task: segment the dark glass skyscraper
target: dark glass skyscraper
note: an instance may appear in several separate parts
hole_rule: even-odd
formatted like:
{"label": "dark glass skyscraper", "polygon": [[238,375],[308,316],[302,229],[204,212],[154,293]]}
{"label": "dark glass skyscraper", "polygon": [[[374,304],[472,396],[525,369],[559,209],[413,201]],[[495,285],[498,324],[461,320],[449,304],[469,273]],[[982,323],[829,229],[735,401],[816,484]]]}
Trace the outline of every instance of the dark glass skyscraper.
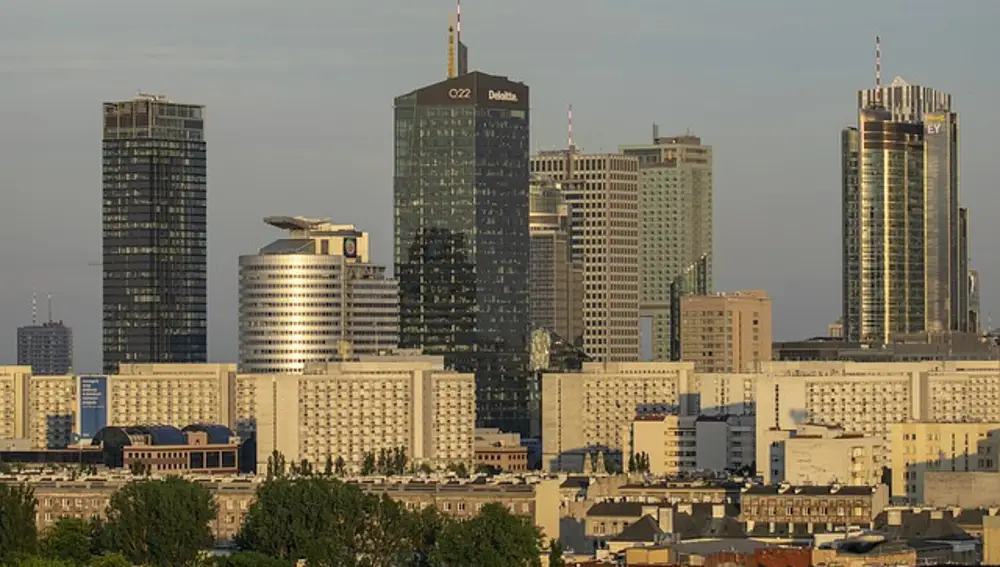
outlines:
{"label": "dark glass skyscraper", "polygon": [[173,103],[162,96],[141,94],[131,100],[103,104],[103,360],[105,372],[114,373],[121,362],[203,362],[207,360],[206,144],[204,138],[204,106]]}
{"label": "dark glass skyscraper", "polygon": [[473,71],[395,98],[395,163],[394,167],[395,263],[401,298],[400,346],[446,356],[447,365],[459,371],[476,372],[478,423],[530,435],[529,423],[538,418],[538,401],[529,382],[528,364],[529,176],[529,90],[525,84]]}

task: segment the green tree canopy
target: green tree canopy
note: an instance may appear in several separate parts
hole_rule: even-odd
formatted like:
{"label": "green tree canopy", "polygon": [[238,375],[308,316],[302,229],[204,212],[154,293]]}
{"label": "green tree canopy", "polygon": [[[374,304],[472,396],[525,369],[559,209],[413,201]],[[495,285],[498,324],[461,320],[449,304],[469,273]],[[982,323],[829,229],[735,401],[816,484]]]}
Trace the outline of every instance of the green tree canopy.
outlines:
{"label": "green tree canopy", "polygon": [[419,531],[415,529],[415,515],[410,514],[399,504],[387,498],[364,493],[356,486],[325,477],[274,478],[263,484],[258,491],[256,500],[249,510],[236,540],[240,548],[291,561],[305,558],[310,566],[363,567],[393,566],[412,559]]}
{"label": "green tree canopy", "polygon": [[50,558],[47,558],[35,555],[21,557],[10,562],[6,562],[2,564],[12,567],[72,567],[75,565],[73,562]]}
{"label": "green tree canopy", "polygon": [[499,504],[487,504],[482,507],[479,515],[464,521],[446,523],[439,536],[434,556],[435,564],[440,567],[465,567],[473,565],[488,565],[492,567],[534,567],[540,565],[541,534],[536,526],[527,518],[511,514],[505,507]]}
{"label": "green tree canopy", "polygon": [[85,565],[90,561],[94,535],[94,523],[72,517],[62,517],[52,526],[43,533],[39,545],[42,555],[47,558],[56,559],[68,562],[74,565]]}
{"label": "green tree canopy", "polygon": [[133,567],[131,562],[129,562],[123,555],[116,553],[108,553],[93,557],[87,567]]}
{"label": "green tree canopy", "polygon": [[200,551],[213,545],[215,540],[209,523],[216,519],[217,507],[207,489],[200,485],[175,476],[162,480],[138,480],[128,483],[112,496],[107,512],[107,522],[102,533],[102,543],[107,550],[119,552],[133,563],[158,567],[174,567],[193,564],[197,559]]}
{"label": "green tree canopy", "polygon": [[37,546],[37,532],[35,515],[37,502],[30,487],[19,485],[0,484],[0,564],[5,564],[21,556],[34,553]]}
{"label": "green tree canopy", "polygon": [[295,564],[290,561],[273,558],[263,554],[254,552],[241,552],[226,556],[216,558],[212,564],[216,567],[290,567]]}

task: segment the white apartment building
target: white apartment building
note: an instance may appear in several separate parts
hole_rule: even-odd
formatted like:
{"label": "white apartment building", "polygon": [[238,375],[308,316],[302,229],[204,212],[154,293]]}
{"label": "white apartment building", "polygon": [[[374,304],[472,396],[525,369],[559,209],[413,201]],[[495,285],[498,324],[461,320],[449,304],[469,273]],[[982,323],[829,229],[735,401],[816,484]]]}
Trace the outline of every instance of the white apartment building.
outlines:
{"label": "white apartment building", "polygon": [[474,459],[475,401],[475,375],[445,371],[443,357],[419,356],[387,356],[383,357],[361,357],[359,361],[309,364],[302,375],[258,375],[241,377],[240,383],[254,382],[254,389],[241,391],[240,397],[253,396],[252,403],[244,402],[242,407],[252,407],[251,421],[257,432],[258,470],[264,470],[269,456],[277,450],[290,462],[309,461],[315,467],[323,467],[328,459],[343,458],[350,470],[359,468],[366,454],[403,447],[410,461],[438,466],[461,462],[471,467]]}

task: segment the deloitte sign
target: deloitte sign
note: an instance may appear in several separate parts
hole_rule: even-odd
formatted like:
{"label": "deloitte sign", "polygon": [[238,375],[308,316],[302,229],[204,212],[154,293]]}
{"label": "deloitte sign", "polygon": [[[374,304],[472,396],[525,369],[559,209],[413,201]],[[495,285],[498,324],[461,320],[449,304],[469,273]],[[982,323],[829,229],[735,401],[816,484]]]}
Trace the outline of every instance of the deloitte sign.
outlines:
{"label": "deloitte sign", "polygon": [[513,102],[514,103],[518,102],[518,97],[515,93],[508,91],[502,91],[488,90],[488,100],[493,101]]}

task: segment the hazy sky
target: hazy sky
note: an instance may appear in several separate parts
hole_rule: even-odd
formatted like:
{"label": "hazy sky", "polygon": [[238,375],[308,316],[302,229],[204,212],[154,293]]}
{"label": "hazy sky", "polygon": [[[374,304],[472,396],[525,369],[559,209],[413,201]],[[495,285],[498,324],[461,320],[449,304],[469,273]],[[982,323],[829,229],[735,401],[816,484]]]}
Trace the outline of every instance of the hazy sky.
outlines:
{"label": "hazy sky", "polygon": [[[174,100],[206,104],[209,176],[209,347],[212,360],[236,361],[237,259],[279,235],[260,221],[269,214],[310,215],[355,224],[372,233],[375,261],[391,264],[392,202],[392,97],[445,77],[449,0],[170,0],[0,0],[0,313],[0,363],[15,362],[16,326],[30,322],[32,286],[55,297],[55,317],[74,327],[78,371],[97,371],[101,363],[101,268],[88,265],[101,260],[100,102],[131,97],[138,90],[166,93]],[[776,339],[822,334],[840,312],[840,214],[839,129],[855,121],[855,90],[873,84],[873,37],[883,37],[883,80],[899,76],[952,93],[962,119],[961,200],[971,208],[973,267],[983,274],[983,316],[1000,307],[1000,253],[990,244],[1000,241],[1000,225],[988,217],[998,206],[996,132],[1000,131],[1000,37],[995,33],[1000,1],[883,1],[465,0],[462,37],[470,47],[470,67],[524,81],[531,87],[533,147],[544,149],[564,148],[566,104],[573,103],[575,140],[586,151],[613,150],[620,144],[646,142],[656,121],[663,136],[690,129],[715,147],[715,266],[717,290],[764,288],[774,297]]]}

